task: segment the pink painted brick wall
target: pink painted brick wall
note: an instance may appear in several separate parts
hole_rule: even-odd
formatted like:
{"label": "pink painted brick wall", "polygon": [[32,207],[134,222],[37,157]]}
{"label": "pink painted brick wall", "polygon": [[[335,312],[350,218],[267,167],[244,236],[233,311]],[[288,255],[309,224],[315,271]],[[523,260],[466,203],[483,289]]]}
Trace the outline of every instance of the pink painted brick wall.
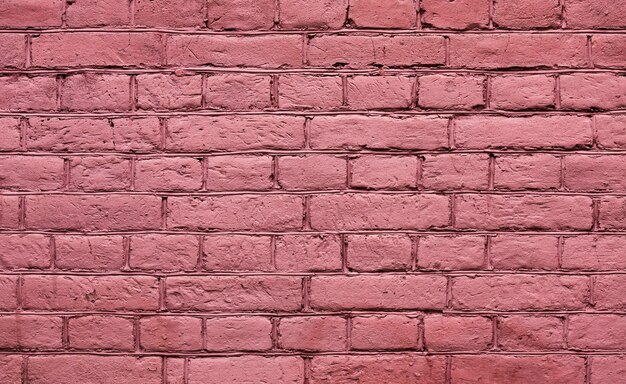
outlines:
{"label": "pink painted brick wall", "polygon": [[626,367],[626,0],[0,0],[0,384],[89,384],[381,383],[610,384],[624,382]]}

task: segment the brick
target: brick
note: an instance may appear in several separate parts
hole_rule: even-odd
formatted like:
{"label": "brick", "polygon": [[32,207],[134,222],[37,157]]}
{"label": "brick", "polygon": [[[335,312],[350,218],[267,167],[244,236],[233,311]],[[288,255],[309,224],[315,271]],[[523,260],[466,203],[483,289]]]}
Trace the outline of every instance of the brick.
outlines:
{"label": "brick", "polygon": [[275,262],[277,270],[281,271],[296,272],[337,271],[342,269],[341,248],[340,237],[333,235],[307,235],[303,236],[293,235],[286,235],[284,236],[278,236],[275,241]]}
{"label": "brick", "polygon": [[293,190],[342,189],[346,188],[347,178],[347,160],[342,157],[321,154],[319,155],[291,156],[282,156],[278,158],[278,183],[282,189]]}
{"label": "brick", "polygon": [[351,0],[349,10],[349,18],[354,25],[358,28],[387,28],[406,29],[415,28],[417,21],[417,13],[414,2],[409,0],[388,0],[384,1],[368,0]]}
{"label": "brick", "polygon": [[60,235],[55,237],[55,264],[57,268],[69,270],[119,271],[124,265],[124,255],[123,240],[122,236],[91,236],[69,235]]}
{"label": "brick", "polygon": [[18,355],[9,355],[3,354],[0,358],[0,381],[4,383],[11,384],[20,384],[22,381],[22,367],[23,357]]}
{"label": "brick", "polygon": [[190,109],[197,109],[201,107],[202,91],[202,78],[200,75],[188,76],[178,76],[163,74],[145,74],[137,76],[137,104],[138,108],[147,110]]}
{"label": "brick", "polygon": [[125,111],[130,109],[130,77],[125,75],[116,75],[87,73],[69,76],[64,79],[62,84],[61,99],[61,108],[66,110],[75,111],[102,111],[106,110],[117,111]]}
{"label": "brick", "polygon": [[268,156],[251,156],[227,155],[223,156],[208,157],[207,161],[207,169],[206,186],[207,190],[224,191],[249,190],[267,190],[272,188],[274,177],[272,163],[272,157]]}
{"label": "brick", "polygon": [[501,317],[498,320],[498,347],[506,351],[540,351],[561,350],[564,346],[564,335],[563,318],[543,316],[526,316],[516,315]]}
{"label": "brick", "polygon": [[344,355],[314,356],[311,362],[310,384],[332,383],[345,384],[352,382],[356,382],[364,384],[387,383],[417,383],[430,384],[441,383],[445,381],[445,358],[440,356],[422,356],[414,354],[395,354],[391,355]]}
{"label": "brick", "polygon": [[335,1],[333,0],[294,0],[292,1],[280,3],[280,24],[283,28],[290,29],[337,29],[341,28],[346,20],[348,1],[344,0]]}
{"label": "brick", "polygon": [[[343,195],[320,195],[312,197],[310,201],[311,223],[312,228],[323,230],[331,229],[346,230],[379,229],[423,229],[447,227],[449,219],[449,198],[439,195],[423,195],[395,194],[391,195],[381,194],[345,194]],[[417,211],[420,215],[414,215]]]}
{"label": "brick", "polygon": [[[270,76],[265,76],[245,74],[214,74],[206,77],[205,102],[207,108],[212,108],[226,110],[259,110],[271,107],[270,96]],[[232,96],[237,94],[237,98]]]}
{"label": "brick", "polygon": [[555,106],[555,78],[551,76],[541,75],[506,75],[492,77],[490,87],[490,108],[512,110],[545,109],[553,109]]}
{"label": "brick", "polygon": [[292,350],[315,351],[338,351],[345,350],[347,345],[347,324],[346,318],[330,316],[318,316],[300,317],[289,317],[281,319],[278,330],[279,344],[283,349]]}
{"label": "brick", "polygon": [[482,269],[486,266],[485,253],[485,238],[481,236],[425,236],[419,238],[417,254],[417,266],[421,269],[446,270],[469,270]]}
{"label": "brick", "polygon": [[559,268],[557,244],[558,240],[555,236],[503,235],[491,237],[490,252],[491,263],[496,270],[554,270]]}
{"label": "brick", "polygon": [[141,310],[156,310],[158,306],[158,284],[156,278],[143,276],[90,276],[36,275],[24,276],[22,291],[23,309],[38,310],[82,311],[97,310],[109,311],[122,310],[126,311]]}
{"label": "brick", "polygon": [[235,230],[282,230],[299,229],[302,225],[303,204],[301,196],[283,195],[267,195],[263,196],[251,195],[227,195],[223,196],[193,197],[183,196],[170,197],[168,201],[167,214],[169,227],[175,229],[212,229]]}
{"label": "brick", "polygon": [[192,191],[201,189],[203,183],[201,159],[185,157],[162,157],[160,158],[152,158],[140,159],[136,161],[135,170],[135,189],[141,191],[157,191],[162,190],[185,191]]}
{"label": "brick", "polygon": [[[424,116],[403,117],[373,116],[317,116],[311,120],[311,147],[317,149],[402,149],[431,150],[447,148],[448,144],[447,132],[448,120],[444,118]],[[589,128],[589,136],[591,133],[591,128]]]}
{"label": "brick", "polygon": [[417,157],[411,156],[369,156],[368,155],[358,157],[351,161],[351,187],[362,189],[407,189],[416,188],[418,161]]}
{"label": "brick", "polygon": [[343,98],[342,81],[339,76],[320,76],[287,75],[279,77],[278,97],[280,109],[336,109],[342,107]]}
{"label": "brick", "polygon": [[42,27],[61,27],[64,4],[63,0],[3,0],[0,6],[0,27],[7,28]]}
{"label": "brick", "polygon": [[496,189],[517,190],[526,190],[530,189],[537,190],[555,190],[561,187],[561,158],[554,155],[542,154],[499,156],[495,158],[494,179],[494,186]]}
{"label": "brick", "polygon": [[372,316],[360,316],[352,318],[351,341],[351,348],[358,350],[393,350],[414,349],[418,347],[418,325],[419,319],[411,316],[397,315],[374,315]]}
{"label": "brick", "polygon": [[168,38],[166,54],[168,64],[177,65],[211,65],[221,67],[233,66],[252,67],[275,68],[298,67],[302,65],[302,39],[300,35],[283,34],[281,35],[247,36],[199,35],[173,35]]}
{"label": "brick", "polygon": [[190,235],[169,235],[148,234],[132,236],[130,241],[129,260],[130,269],[149,270],[176,271],[194,271],[198,262],[199,250],[199,241],[198,237]]}
{"label": "brick", "polygon": [[4,67],[19,68],[23,68],[26,63],[26,36],[21,34],[11,34],[5,33],[0,36],[0,54],[3,58],[3,61],[0,66]]}
{"label": "brick", "polygon": [[81,157],[72,158],[70,165],[70,180],[69,187],[74,190],[85,191],[105,191],[128,190],[131,185],[131,164],[130,159],[113,156]]}
{"label": "brick", "polygon": [[468,154],[464,155],[450,154],[444,154],[440,155],[428,155],[423,157],[420,181],[421,186],[430,190],[448,190],[453,189],[470,190],[483,190],[488,188],[489,163],[489,159],[488,155],[478,154]]}
{"label": "brick", "polygon": [[599,201],[599,215],[598,220],[600,229],[607,230],[618,230],[626,228],[626,199],[621,196],[602,196]]}
{"label": "brick", "polygon": [[147,384],[161,384],[161,357],[111,356],[83,355],[69,355],[43,356],[34,356],[29,359],[28,370],[29,382],[35,384],[58,384],[67,382],[68,377],[77,382],[87,382],[96,384],[111,382],[122,384],[140,383]]}
{"label": "brick", "polygon": [[143,318],[140,321],[141,347],[148,351],[194,351],[202,349],[202,318],[183,316],[152,316]]}
{"label": "brick", "polygon": [[493,14],[493,19],[494,25],[504,28],[517,29],[546,28],[559,28],[561,24],[562,4],[557,0],[500,0],[495,3]]}
{"label": "brick", "polygon": [[597,270],[617,270],[626,269],[626,261],[621,255],[621,250],[626,249],[626,237],[620,236],[577,236],[575,237],[565,237],[564,240],[562,254],[562,267],[568,269]]}
{"label": "brick", "polygon": [[29,196],[26,200],[26,227],[30,229],[77,230],[129,230],[152,229],[160,228],[161,214],[161,199],[156,196],[128,195],[43,195],[41,196]]}
{"label": "brick", "polygon": [[91,66],[113,66],[118,67],[127,66],[140,67],[160,65],[163,59],[161,35],[154,33],[122,33],[75,32],[73,33],[64,33],[44,34],[34,37],[32,41],[32,65],[38,67],[68,67]]}
{"label": "brick", "polygon": [[608,73],[579,73],[581,74],[564,75],[560,76],[561,86],[561,105],[563,109],[585,110],[589,109],[594,110],[603,110],[618,109],[626,107],[626,77]]}
{"label": "brick", "polygon": [[0,151],[9,151],[16,150],[20,148],[20,120],[16,118],[7,118],[0,118]]}
{"label": "brick", "polygon": [[626,116],[622,115],[597,115],[595,118],[597,133],[597,138],[598,146],[603,149],[617,149],[626,148]]}
{"label": "brick", "polygon": [[592,57],[594,66],[601,67],[617,67],[621,68],[626,66],[626,54],[624,53],[626,49],[626,37],[622,35],[601,35],[599,34],[592,37],[592,50],[593,54]]}
{"label": "brick", "polygon": [[29,111],[33,110],[44,111],[56,110],[57,90],[56,79],[52,77],[2,76],[0,79],[0,93],[4,96],[0,102],[0,110],[9,111]]}
{"label": "brick", "polygon": [[446,282],[444,276],[406,275],[384,275],[382,276],[314,276],[311,281],[310,294],[311,306],[316,309],[323,310],[388,309],[398,310],[403,309],[442,309],[445,303]]}
{"label": "brick", "polygon": [[486,37],[480,34],[463,34],[450,37],[450,66],[461,68],[481,68],[485,69],[512,68],[554,68],[565,67],[582,68],[588,65],[586,42],[586,37],[582,35],[550,34],[496,34]]}
{"label": "brick", "polygon": [[0,270],[6,270],[40,268],[47,268],[51,266],[50,237],[36,234],[19,234],[11,235],[8,234],[0,236]]}
{"label": "brick", "polygon": [[460,109],[475,110],[484,107],[485,82],[485,78],[481,76],[443,75],[427,75],[418,78],[418,105],[423,108],[430,109]]}
{"label": "brick", "polygon": [[19,197],[15,196],[0,196],[0,229],[17,229],[19,226],[20,218],[19,201]]}
{"label": "brick", "polygon": [[159,144],[159,123],[157,118],[134,118],[128,119],[124,118],[112,120],[91,118],[68,118],[34,117],[29,119],[29,125],[27,131],[27,147],[33,150],[56,151],[128,151],[132,152],[139,151],[148,151],[156,149]]}
{"label": "brick", "polygon": [[187,151],[210,151],[268,149],[298,149],[304,146],[304,118],[292,116],[185,116],[181,117],[168,119],[168,127],[167,146],[168,150],[176,152]]}
{"label": "brick", "polygon": [[94,316],[85,316],[70,318],[68,327],[70,347],[81,350],[103,350],[134,351],[133,320],[129,318],[113,316],[104,316],[96,315]]}
{"label": "brick", "polygon": [[[245,277],[229,276],[221,276],[217,277],[171,277],[167,279],[166,295],[166,307],[171,310],[192,310],[230,312],[255,311],[295,311],[301,309],[302,293],[302,283],[300,278],[279,276],[249,276]],[[233,300],[234,296],[238,300]]]}
{"label": "brick", "polygon": [[594,288],[594,294],[595,308],[599,310],[607,309],[612,310],[622,310],[626,309],[626,299],[623,294],[623,288],[626,283],[626,275],[602,275],[596,277]]}
{"label": "brick", "polygon": [[304,379],[304,366],[303,359],[297,356],[239,356],[237,357],[224,357],[191,359],[188,368],[189,372],[188,379],[188,384],[232,384],[241,383],[252,378],[261,383],[301,384]]}
{"label": "brick", "polygon": [[12,156],[0,156],[0,190],[7,190],[38,191],[56,190],[61,188],[64,183],[64,162],[62,158],[58,157]]}
{"label": "brick", "polygon": [[436,0],[425,0],[421,2],[422,22],[425,27],[441,29],[479,29],[487,27],[489,23],[490,4],[488,0],[462,0],[458,1]]}
{"label": "brick", "polygon": [[0,277],[0,309],[5,310],[15,310],[17,306],[17,287],[18,275],[5,275]]}
{"label": "brick", "polygon": [[264,351],[272,348],[272,324],[268,318],[258,316],[250,317],[218,317],[206,319],[206,349],[210,351]]}
{"label": "brick", "polygon": [[550,310],[555,309],[580,310],[585,308],[589,297],[588,279],[583,276],[526,275],[494,275],[492,276],[473,276],[453,278],[452,289],[452,307],[456,309],[464,309],[479,310],[477,309],[508,311],[519,310]]}
{"label": "brick", "polygon": [[412,102],[414,89],[413,85],[415,78],[408,76],[358,76],[348,77],[347,92],[347,103],[350,108],[358,110],[381,109],[388,109],[409,108]]}
{"label": "brick", "polygon": [[458,148],[471,149],[485,149],[489,148],[510,149],[527,149],[552,148],[565,149],[588,148],[592,146],[592,134],[591,121],[587,117],[562,115],[560,116],[540,116],[518,117],[490,116],[474,116],[462,117],[455,119],[455,142]]}
{"label": "brick", "polygon": [[412,242],[410,237],[406,235],[350,235],[347,237],[346,250],[346,261],[348,269],[352,271],[363,272],[368,272],[394,270],[409,270],[412,266]]}
{"label": "brick", "polygon": [[622,316],[609,314],[597,314],[591,315],[582,314],[569,316],[567,337],[569,346],[576,349],[589,350],[624,350],[626,345],[626,316]]}
{"label": "brick", "polygon": [[591,360],[592,367],[591,374],[591,383],[597,384],[604,383],[618,382],[623,378],[626,373],[626,358],[622,356],[594,356]]}
{"label": "brick", "polygon": [[491,319],[487,317],[469,316],[448,316],[433,315],[424,317],[424,340],[426,347],[429,351],[477,351],[489,349],[493,340],[493,327]]}
{"label": "brick", "polygon": [[100,0],[96,1],[76,1],[68,4],[66,12],[66,22],[69,27],[83,27],[106,26],[125,26],[130,24],[130,3],[126,0]]}
{"label": "brick", "polygon": [[589,230],[592,225],[592,202],[590,198],[581,196],[549,196],[527,195],[522,196],[494,195],[462,195],[456,197],[456,227],[463,229],[473,229],[496,230],[501,229],[526,230]]}
{"label": "brick", "polygon": [[210,271],[270,271],[274,269],[271,257],[271,240],[269,236],[224,235],[204,236],[203,245],[203,252],[202,256],[203,268]]}
{"label": "brick", "polygon": [[460,382],[470,384],[506,382],[512,384],[521,384],[531,382],[549,382],[553,384],[583,383],[585,379],[585,361],[582,357],[562,355],[546,356],[513,356],[491,355],[477,355],[475,356],[453,356],[451,364],[451,374],[452,382]]}
{"label": "brick", "polygon": [[347,35],[343,36],[329,35],[319,35],[310,39],[308,49],[308,60],[310,65],[316,67],[343,67],[354,68],[379,66],[394,67],[429,66],[437,66],[445,64],[444,38],[440,36],[411,36],[399,35],[361,36]]}
{"label": "brick", "polygon": [[565,188],[572,191],[616,191],[620,192],[626,190],[626,182],[624,178],[625,173],[623,167],[626,158],[623,156],[595,156],[573,155],[565,157],[565,171],[564,180]]}
{"label": "brick", "polygon": [[568,28],[581,29],[593,29],[598,28],[603,29],[618,28],[622,28],[626,27],[626,12],[621,5],[607,0],[572,0],[567,3],[565,15],[566,24]]}
{"label": "brick", "polygon": [[34,316],[9,315],[5,316],[0,316],[0,348],[7,349],[36,349],[49,350],[62,348],[62,318],[49,316]]}
{"label": "brick", "polygon": [[156,2],[149,0],[137,0],[135,7],[135,23],[142,26],[155,27],[203,27],[205,11],[205,3],[201,0],[191,0],[183,2],[172,0],[167,0]]}
{"label": "brick", "polygon": [[208,3],[208,27],[215,30],[264,30],[272,28],[274,24],[275,7],[276,3],[272,0],[261,0],[253,2],[242,0],[216,0]]}

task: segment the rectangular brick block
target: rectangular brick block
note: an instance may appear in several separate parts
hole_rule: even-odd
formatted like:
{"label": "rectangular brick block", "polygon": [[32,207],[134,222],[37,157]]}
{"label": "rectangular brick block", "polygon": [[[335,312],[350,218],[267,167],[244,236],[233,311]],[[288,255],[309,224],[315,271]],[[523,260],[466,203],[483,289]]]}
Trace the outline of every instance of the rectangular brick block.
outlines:
{"label": "rectangular brick block", "polygon": [[351,345],[352,349],[361,350],[371,350],[376,349],[391,350],[414,349],[418,347],[419,339],[419,335],[418,326],[419,320],[416,316],[393,315],[377,315],[373,316],[360,316],[352,318],[351,339]]}
{"label": "rectangular brick block", "polygon": [[527,190],[531,189],[544,190],[550,189],[555,190],[561,187],[561,157],[547,154],[533,154],[530,155],[497,156],[495,159],[494,180],[494,186],[496,189],[517,190]]}
{"label": "rectangular brick block", "polygon": [[37,316],[8,315],[6,316],[0,316],[0,348],[7,349],[27,349],[50,350],[57,350],[62,348],[62,334],[63,322],[62,318],[54,316]]}
{"label": "rectangular brick block", "polygon": [[544,75],[505,75],[505,76],[493,76],[490,81],[490,108],[509,110],[550,109],[554,108],[556,101],[556,96],[555,92],[556,82],[555,77]]}
{"label": "rectangular brick block", "polygon": [[348,269],[352,271],[365,272],[399,270],[407,270],[411,269],[413,263],[412,246],[412,241],[410,237],[406,235],[351,235],[347,237],[346,250],[346,261]]}
{"label": "rectangular brick block", "polygon": [[304,381],[304,363],[302,358],[297,356],[275,356],[271,357],[257,356],[238,356],[234,357],[201,358],[191,359],[188,368],[188,384],[234,384],[244,382],[252,378],[260,382],[272,383],[299,384]]}
{"label": "rectangular brick block", "polygon": [[125,75],[99,74],[88,73],[69,76],[62,80],[61,101],[61,108],[70,111],[126,111],[130,109],[130,77]]}
{"label": "rectangular brick block", "polygon": [[[167,279],[167,288],[166,307],[173,311],[188,310],[230,312],[253,311],[295,311],[301,309],[302,297],[302,283],[301,278],[276,276],[255,276],[241,277],[221,276],[219,277],[171,277]],[[233,300],[234,296],[238,300]]]}
{"label": "rectangular brick block", "polygon": [[488,0],[465,0],[450,2],[443,0],[424,0],[421,4],[421,13],[423,25],[430,28],[443,29],[476,29],[488,27],[489,21],[490,5]]}
{"label": "rectangular brick block", "polygon": [[0,65],[1,67],[16,68],[21,68],[25,66],[26,62],[26,35],[20,34],[10,34],[6,33],[1,35],[0,36],[0,54],[4,59]]}
{"label": "rectangular brick block", "polygon": [[348,77],[347,92],[347,104],[351,109],[360,110],[383,109],[395,109],[410,108],[413,98],[415,77],[406,76],[354,76]]}
{"label": "rectangular brick block", "polygon": [[449,200],[446,196],[425,194],[421,195],[401,195],[371,194],[322,195],[315,196],[310,200],[311,225],[313,229],[328,230],[401,229],[425,229],[446,227],[449,222]]}
{"label": "rectangular brick block", "polygon": [[70,318],[68,325],[70,347],[82,350],[95,350],[93,349],[124,351],[130,351],[134,350],[133,318],[113,316],[96,316],[83,316]]}
{"label": "rectangular brick block", "polygon": [[225,235],[213,235],[204,237],[202,249],[202,261],[204,269],[210,271],[270,271],[274,270],[272,259],[271,240],[270,236]]}
{"label": "rectangular brick block", "polygon": [[418,105],[423,108],[427,109],[460,110],[475,110],[480,109],[485,106],[486,80],[484,76],[444,75],[428,75],[418,77]]}
{"label": "rectangular brick block", "polygon": [[313,76],[293,75],[279,76],[278,97],[280,109],[296,109],[300,110],[305,109],[324,110],[341,108],[343,101],[343,96],[342,79],[338,76]]}
{"label": "rectangular brick block", "polygon": [[242,316],[238,317],[218,317],[206,319],[206,349],[210,351],[264,351],[272,348],[272,324],[268,318],[259,316],[253,316],[245,317]]}
{"label": "rectangular brick block", "polygon": [[4,0],[0,6],[0,27],[7,28],[42,27],[61,27],[64,4],[62,0],[40,0],[34,1],[12,0]]}
{"label": "rectangular brick block", "polygon": [[562,267],[568,269],[597,270],[620,270],[626,268],[626,260],[621,256],[626,247],[626,237],[622,236],[590,236],[583,235],[575,237],[564,237],[562,256]]}
{"label": "rectangular brick block", "polygon": [[51,238],[47,236],[35,234],[13,235],[6,234],[0,236],[0,269],[5,270],[39,268],[43,269],[51,266]]}
{"label": "rectangular brick block", "polygon": [[313,308],[323,310],[374,309],[442,309],[445,303],[446,282],[444,276],[392,275],[383,276],[314,276],[311,281],[311,304]]}
{"label": "rectangular brick block", "polygon": [[202,349],[202,319],[200,318],[185,316],[152,316],[143,318],[140,321],[141,347],[148,351],[193,351]]}
{"label": "rectangular brick block", "polygon": [[0,77],[0,92],[4,96],[0,101],[0,111],[30,111],[34,110],[43,111],[48,111],[55,110],[57,106],[57,83],[55,78],[50,76],[29,77],[15,75],[17,76],[4,76]]}
{"label": "rectangular brick block", "polygon": [[492,276],[479,276],[457,277],[453,279],[452,288],[452,307],[456,309],[478,309],[507,311],[520,310],[546,310],[559,309],[580,310],[585,308],[589,299],[589,288],[588,279],[582,276],[524,275],[494,275]]}
{"label": "rectangular brick block", "polygon": [[187,157],[164,157],[160,158],[153,158],[139,159],[135,164],[135,179],[134,181],[135,189],[141,191],[192,191],[201,189],[203,184],[202,167],[202,159]]}
{"label": "rectangular brick block", "polygon": [[485,350],[490,348],[494,340],[492,320],[488,317],[470,316],[447,316],[433,315],[424,317],[424,342],[427,349],[431,351],[478,351]]}
{"label": "rectangular brick block", "polygon": [[564,318],[549,316],[528,316],[516,315],[502,317],[498,319],[497,327],[499,348],[508,351],[542,351],[559,350],[564,348]]}
{"label": "rectangular brick block", "polygon": [[281,319],[278,332],[279,344],[283,349],[292,350],[315,351],[338,351],[345,350],[347,346],[347,321],[345,318],[333,316],[315,316],[305,317],[300,316],[296,317],[289,317]]}
{"label": "rectangular brick block", "polygon": [[334,235],[286,235],[276,237],[275,244],[275,262],[277,270],[288,272],[304,272],[337,271],[341,270],[342,266],[341,255],[341,242],[339,237]]}
{"label": "rectangular brick block", "polygon": [[602,110],[621,109],[626,106],[626,77],[609,73],[577,73],[579,74],[564,75],[560,76],[561,105],[563,109],[578,110]]}
{"label": "rectangular brick block", "polygon": [[486,268],[486,239],[481,236],[424,236],[419,238],[417,249],[417,265],[420,269],[437,270],[472,270]]}
{"label": "rectangular brick block", "polygon": [[195,270],[199,257],[199,237],[190,235],[169,235],[148,234],[132,236],[130,240],[129,259],[129,265],[131,269],[146,270],[179,271],[191,271]]}
{"label": "rectangular brick block", "polygon": [[273,173],[272,157],[268,156],[251,156],[226,155],[206,158],[207,166],[206,186],[207,190],[222,191],[251,190],[266,190],[272,187],[275,176]]}
{"label": "rectangular brick block", "polygon": [[613,350],[622,351],[626,349],[626,316],[612,315],[591,315],[582,314],[569,316],[567,337],[569,346],[576,349],[589,350]]}
{"label": "rectangular brick block", "polygon": [[507,235],[501,234],[491,238],[490,249],[490,256],[493,267],[500,270],[552,270],[559,268],[558,251],[558,238],[554,236],[541,235],[537,236],[527,235]]}
{"label": "rectangular brick block", "polygon": [[482,154],[468,154],[464,155],[450,154],[442,154],[440,155],[427,155],[423,157],[420,179],[420,186],[428,190],[451,190],[455,189],[464,190],[483,190],[488,188],[489,180],[489,156]]}
{"label": "rectangular brick block", "polygon": [[131,185],[132,172],[131,161],[127,158],[112,156],[84,157],[80,157],[72,158],[70,164],[70,179],[69,186],[72,190],[83,191],[110,191],[129,190]]}
{"label": "rectangular brick block", "polygon": [[415,189],[417,186],[418,162],[418,158],[414,156],[371,156],[365,155],[357,158],[351,161],[351,187],[361,189]]}
{"label": "rectangular brick block", "polygon": [[55,264],[57,268],[68,270],[118,271],[124,266],[125,261],[123,240],[122,236],[92,236],[70,235],[60,235],[55,237]]}

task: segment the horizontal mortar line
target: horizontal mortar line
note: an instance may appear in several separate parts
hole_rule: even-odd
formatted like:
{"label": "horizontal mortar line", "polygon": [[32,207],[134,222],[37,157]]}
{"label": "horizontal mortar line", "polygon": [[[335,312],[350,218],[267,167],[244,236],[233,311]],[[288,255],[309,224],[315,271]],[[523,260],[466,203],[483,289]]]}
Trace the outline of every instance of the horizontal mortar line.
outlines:
{"label": "horizontal mortar line", "polygon": [[34,67],[22,69],[0,69],[0,75],[61,75],[81,73],[92,73],[125,74],[131,75],[138,74],[161,74],[165,73],[174,74],[182,70],[187,75],[194,73],[232,73],[269,75],[294,74],[329,76],[369,74],[374,75],[403,75],[442,74],[505,75],[534,75],[541,74],[550,75],[576,73],[613,73],[622,74],[626,73],[626,62],[624,68],[616,67],[572,68],[539,69],[529,68],[528,70],[514,69],[465,68],[448,66],[435,68],[417,67],[408,68],[400,67],[368,68],[359,69],[323,67],[289,68],[223,67],[204,66],[200,67],[189,67],[173,65],[149,67],[119,66],[120,67],[106,66],[68,67],[38,68]]}
{"label": "horizontal mortar line", "polygon": [[210,236],[233,235],[259,236],[306,235],[389,235],[395,234],[406,235],[430,235],[495,236],[499,235],[546,236],[568,236],[572,237],[585,236],[626,236],[626,230],[621,230],[608,231],[604,230],[558,231],[539,231],[514,229],[508,230],[494,230],[490,231],[466,229],[443,229],[418,230],[412,229],[395,229],[383,230],[379,229],[363,230],[307,230],[265,231],[203,230],[129,230],[124,231],[118,230],[93,230],[85,231],[63,230],[36,230],[30,229],[18,230],[0,229],[0,235],[14,234],[18,235],[35,234],[58,236],[70,235],[75,236],[111,236],[160,234],[161,235],[199,235]]}
{"label": "horizontal mortar line", "polygon": [[528,29],[524,30],[512,29],[479,29],[471,30],[449,29],[381,29],[377,28],[365,29],[352,29],[344,28],[340,29],[316,30],[291,29],[249,30],[228,30],[222,31],[205,29],[179,28],[145,28],[130,26],[126,28],[96,27],[74,28],[48,28],[44,27],[38,28],[31,27],[27,28],[10,28],[0,29],[0,33],[20,33],[43,34],[74,33],[92,33],[96,32],[105,33],[143,33],[150,32],[177,35],[183,34],[196,35],[235,36],[280,35],[368,35],[376,34],[393,35],[466,35],[471,34],[475,35],[520,34],[576,35],[583,34],[620,34],[625,32],[624,28],[602,29]]}
{"label": "horizontal mortar line", "polygon": [[500,155],[519,155],[552,154],[566,157],[570,155],[609,156],[619,156],[626,155],[626,149],[597,149],[593,148],[585,149],[531,149],[527,150],[511,149],[450,149],[435,150],[357,149],[353,150],[339,149],[327,149],[277,150],[269,149],[233,151],[206,151],[202,152],[166,151],[127,152],[113,151],[104,152],[100,151],[83,152],[61,151],[57,152],[32,150],[10,151],[0,151],[0,157],[10,156],[15,157],[62,157],[66,158],[77,157],[119,156],[125,158],[136,158],[189,157],[214,157],[240,155],[263,156],[287,156],[320,155],[354,156],[365,155],[396,156],[441,155],[489,154]]}
{"label": "horizontal mortar line", "polygon": [[481,110],[477,111],[469,110],[411,110],[407,109],[393,110],[340,110],[334,111],[292,110],[235,111],[200,110],[186,111],[161,111],[103,112],[96,113],[90,112],[21,112],[17,111],[11,112],[0,112],[0,117],[62,117],[85,118],[148,117],[206,116],[297,116],[302,117],[329,116],[375,116],[406,117],[422,115],[449,118],[454,115],[473,116],[491,116],[514,117],[543,116],[562,116],[560,115],[587,117],[595,115],[613,115],[626,113],[626,108],[621,109],[603,110],[533,110],[529,111]]}
{"label": "horizontal mortar line", "polygon": [[497,317],[518,316],[543,317],[563,317],[573,315],[611,315],[626,316],[626,310],[530,310],[524,311],[518,310],[508,311],[462,310],[447,309],[439,310],[416,310],[412,309],[402,310],[397,309],[381,310],[362,310],[326,311],[313,309],[312,311],[286,312],[279,311],[273,312],[258,311],[254,312],[235,312],[185,311],[100,311],[88,310],[82,311],[34,310],[0,311],[0,316],[37,316],[54,317],[58,316],[75,317],[91,316],[124,317],[149,317],[160,316],[177,317],[184,316],[201,318],[247,317],[321,317],[326,316],[347,317],[386,315],[399,315],[413,317],[436,316],[440,315],[459,316],[493,316]]}
{"label": "horizontal mortar line", "polygon": [[200,191],[196,190],[190,191],[95,191],[91,192],[79,191],[0,191],[0,196],[147,196],[170,197],[204,197],[227,196],[298,196],[321,195],[404,195],[408,196],[431,195],[449,196],[454,195],[500,195],[520,197],[551,196],[566,196],[597,197],[607,196],[626,197],[626,192],[594,191],[560,191],[516,190],[512,191],[504,190],[423,190],[414,189],[394,190],[385,190],[353,189],[347,188],[345,189],[309,190],[269,190],[265,191],[251,190],[225,191]]}
{"label": "horizontal mortar line", "polygon": [[34,351],[28,350],[10,350],[2,349],[0,353],[4,355],[15,354],[30,356],[48,356],[61,355],[78,356],[82,355],[103,356],[154,357],[188,357],[195,358],[255,356],[275,357],[286,356],[311,357],[322,356],[358,356],[381,355],[391,355],[440,356],[474,356],[478,355],[493,356],[525,356],[529,357],[550,355],[551,356],[626,356],[626,352],[618,350],[584,350],[534,351],[530,352],[522,351],[495,351],[491,350],[473,351],[427,351],[416,349],[394,350],[354,350],[332,351],[311,351],[293,350],[249,352],[206,352],[201,350],[195,351],[164,352],[152,351],[142,351],[132,352],[122,351],[118,352],[110,351],[80,350],[73,350],[69,351],[63,350]]}
{"label": "horizontal mortar line", "polygon": [[324,277],[371,277],[394,276],[447,276],[451,277],[500,276],[528,276],[543,275],[568,276],[626,275],[626,269],[600,271],[564,269],[551,271],[509,270],[441,270],[419,269],[415,271],[356,272],[344,272],[340,271],[332,272],[264,272],[234,271],[230,272],[220,271],[212,272],[208,271],[202,272],[193,271],[185,272],[172,272],[157,270],[136,271],[121,272],[123,271],[107,272],[90,271],[52,270],[28,270],[10,271],[0,270],[0,276],[75,276],[98,277],[216,277]]}

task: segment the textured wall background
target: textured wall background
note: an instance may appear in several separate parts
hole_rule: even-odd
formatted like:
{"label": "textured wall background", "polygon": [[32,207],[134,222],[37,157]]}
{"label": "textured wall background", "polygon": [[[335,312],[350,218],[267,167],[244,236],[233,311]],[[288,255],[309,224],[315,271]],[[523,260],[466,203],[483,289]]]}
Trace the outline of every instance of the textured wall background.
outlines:
{"label": "textured wall background", "polygon": [[103,383],[187,384],[234,383],[623,383],[626,372],[626,57],[626,0],[273,0],[0,0],[0,382],[4,384]]}

